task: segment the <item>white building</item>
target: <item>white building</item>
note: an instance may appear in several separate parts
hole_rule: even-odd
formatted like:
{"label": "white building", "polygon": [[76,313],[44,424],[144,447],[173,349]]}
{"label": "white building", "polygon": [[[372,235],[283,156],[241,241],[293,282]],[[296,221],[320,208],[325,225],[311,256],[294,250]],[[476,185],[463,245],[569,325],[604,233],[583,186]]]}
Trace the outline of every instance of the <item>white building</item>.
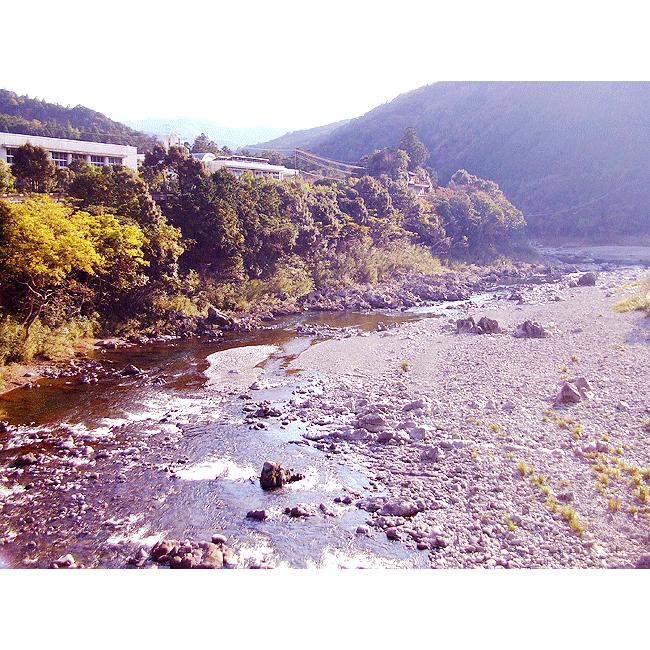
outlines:
{"label": "white building", "polygon": [[25,144],[42,147],[47,150],[55,165],[59,167],[66,167],[76,160],[82,160],[90,164],[99,166],[112,165],[121,165],[137,170],[137,148],[133,146],[102,143],[9,133],[0,133],[0,159],[12,165],[15,149]]}
{"label": "white building", "polygon": [[281,165],[273,165],[266,159],[234,155],[226,157],[218,157],[211,153],[193,153],[194,157],[204,163],[211,172],[224,168],[231,172],[238,178],[246,172],[250,172],[255,176],[260,176],[271,177],[279,180],[283,180],[298,175],[297,170],[287,168]]}
{"label": "white building", "polygon": [[417,174],[409,171],[408,174],[408,186],[416,195],[421,196],[425,196],[431,194],[432,190],[433,190],[431,182],[427,179],[421,177]]}

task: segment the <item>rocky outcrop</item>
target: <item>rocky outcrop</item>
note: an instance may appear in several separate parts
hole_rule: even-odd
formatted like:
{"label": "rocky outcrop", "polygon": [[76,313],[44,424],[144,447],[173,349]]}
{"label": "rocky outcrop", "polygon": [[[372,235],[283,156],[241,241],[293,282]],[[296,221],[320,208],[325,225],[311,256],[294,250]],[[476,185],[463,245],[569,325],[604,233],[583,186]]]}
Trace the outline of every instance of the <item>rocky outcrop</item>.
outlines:
{"label": "rocky outcrop", "polygon": [[229,316],[215,307],[210,305],[208,308],[208,313],[206,321],[209,325],[215,325],[222,328],[228,328],[232,327],[234,323],[234,319]]}
{"label": "rocky outcrop", "polygon": [[285,469],[279,464],[275,463],[265,462],[262,469],[260,477],[260,484],[263,490],[270,490],[282,487],[286,484],[304,479],[304,475]]}
{"label": "rocky outcrop", "polygon": [[516,338],[543,338],[548,336],[549,334],[542,325],[536,322],[526,320],[515,329],[514,336]]}

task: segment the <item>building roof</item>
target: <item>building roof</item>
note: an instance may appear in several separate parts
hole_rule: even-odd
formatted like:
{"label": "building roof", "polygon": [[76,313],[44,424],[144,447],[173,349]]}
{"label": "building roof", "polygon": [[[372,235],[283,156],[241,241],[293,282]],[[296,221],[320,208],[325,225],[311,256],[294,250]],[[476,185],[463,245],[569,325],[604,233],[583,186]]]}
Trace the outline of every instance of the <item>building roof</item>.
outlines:
{"label": "building roof", "polygon": [[267,163],[262,163],[246,161],[231,160],[227,160],[215,158],[214,162],[219,164],[220,166],[225,167],[248,170],[254,170],[274,172],[281,172],[285,173],[296,171],[280,165],[274,165]]}
{"label": "building roof", "polygon": [[76,140],[35,135],[0,132],[0,144],[11,146],[18,146],[26,141],[37,144],[46,148],[50,148],[72,152],[88,152],[96,148],[103,153],[109,155],[113,153],[117,155],[135,155],[137,151],[136,147],[129,145],[123,145],[83,140]]}
{"label": "building roof", "polygon": [[192,154],[193,156],[202,162],[208,162],[216,159],[217,158],[213,153],[209,152],[197,152]]}

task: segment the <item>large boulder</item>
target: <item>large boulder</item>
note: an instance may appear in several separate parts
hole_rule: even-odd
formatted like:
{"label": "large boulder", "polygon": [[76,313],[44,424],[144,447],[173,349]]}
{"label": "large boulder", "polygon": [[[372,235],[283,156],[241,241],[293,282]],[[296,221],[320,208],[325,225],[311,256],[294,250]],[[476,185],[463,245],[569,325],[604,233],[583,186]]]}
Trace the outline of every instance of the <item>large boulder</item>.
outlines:
{"label": "large boulder", "polygon": [[385,503],[379,511],[379,515],[389,516],[406,517],[410,517],[415,515],[422,510],[421,505],[412,500],[408,499],[391,499]]}
{"label": "large boulder", "polygon": [[275,463],[265,462],[262,469],[260,477],[260,485],[265,490],[275,489],[283,486],[288,483],[303,479],[304,475],[285,469],[279,464]]}
{"label": "large boulder", "polygon": [[556,397],[556,402],[560,404],[565,404],[578,403],[584,400],[591,399],[593,395],[593,388],[587,379],[583,377],[579,377],[563,383]]}
{"label": "large boulder", "polygon": [[526,320],[515,329],[514,336],[516,338],[543,338],[548,336],[549,334],[541,324],[528,320]]}
{"label": "large boulder", "polygon": [[458,334],[476,333],[476,324],[472,316],[467,317],[469,318],[461,319],[456,320],[456,330]]}
{"label": "large boulder", "polygon": [[377,433],[383,430],[387,427],[387,422],[379,413],[369,413],[358,418],[356,422],[356,427],[364,429],[372,433]]}
{"label": "large boulder", "polygon": [[472,333],[479,334],[491,334],[498,333],[500,329],[497,321],[486,317],[481,317],[477,324],[472,316],[462,319],[458,319],[456,322],[456,329],[457,333],[462,334]]}
{"label": "large boulder", "polygon": [[577,281],[577,286],[595,286],[596,284],[597,277],[596,273],[592,272],[587,272],[582,275]]}
{"label": "large boulder", "polygon": [[496,320],[485,317],[481,317],[477,325],[477,329],[478,333],[487,334],[497,334],[500,330],[498,322]]}
{"label": "large boulder", "polygon": [[580,393],[575,385],[569,382],[565,382],[560,389],[557,396],[556,401],[561,404],[579,403],[582,399]]}
{"label": "large boulder", "polygon": [[212,325],[216,325],[220,327],[229,327],[233,325],[234,321],[233,319],[213,306],[209,306],[207,320],[208,324]]}

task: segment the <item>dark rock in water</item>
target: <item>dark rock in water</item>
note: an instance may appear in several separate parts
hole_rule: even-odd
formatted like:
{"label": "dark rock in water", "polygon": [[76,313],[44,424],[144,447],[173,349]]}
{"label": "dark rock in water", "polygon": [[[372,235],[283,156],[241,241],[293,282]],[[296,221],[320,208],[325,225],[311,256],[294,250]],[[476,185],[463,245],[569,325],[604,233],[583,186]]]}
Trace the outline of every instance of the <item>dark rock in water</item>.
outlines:
{"label": "dark rock in water", "polygon": [[592,272],[587,272],[580,277],[577,281],[577,286],[595,286],[596,284],[597,277],[596,273]]}
{"label": "dark rock in water", "polygon": [[121,375],[128,376],[133,376],[141,374],[141,370],[134,365],[132,364],[128,364],[120,373]]}
{"label": "dark rock in water", "polygon": [[17,457],[12,464],[15,467],[23,467],[35,464],[38,462],[38,458],[33,453],[29,453]]}
{"label": "dark rock in water", "polygon": [[267,403],[262,403],[259,408],[255,411],[254,416],[260,418],[278,417],[282,415],[282,412],[278,408],[274,407]]}
{"label": "dark rock in water", "polygon": [[526,319],[522,324],[518,326],[514,333],[515,338],[543,338],[548,336],[548,332],[538,323]]}
{"label": "dark rock in water", "polygon": [[299,504],[295,506],[290,508],[290,507],[285,508],[284,513],[288,515],[293,518],[305,518],[310,517],[315,515],[314,511],[309,505],[303,504]]}
{"label": "dark rock in water", "polygon": [[226,314],[220,311],[213,306],[209,306],[208,311],[207,322],[212,325],[216,325],[220,327],[228,327],[233,326],[234,320]]}
{"label": "dark rock in water", "polygon": [[281,487],[288,483],[304,479],[304,475],[297,473],[293,473],[293,470],[286,470],[276,463],[265,462],[260,475],[260,484],[263,489],[268,490]]}
{"label": "dark rock in water", "polygon": [[6,433],[9,431],[9,427],[8,423],[4,421],[0,421],[0,433]]}
{"label": "dark rock in water", "polygon": [[260,521],[262,521],[268,518],[268,513],[264,510],[252,510],[247,513],[246,517],[250,519],[254,519]]}

